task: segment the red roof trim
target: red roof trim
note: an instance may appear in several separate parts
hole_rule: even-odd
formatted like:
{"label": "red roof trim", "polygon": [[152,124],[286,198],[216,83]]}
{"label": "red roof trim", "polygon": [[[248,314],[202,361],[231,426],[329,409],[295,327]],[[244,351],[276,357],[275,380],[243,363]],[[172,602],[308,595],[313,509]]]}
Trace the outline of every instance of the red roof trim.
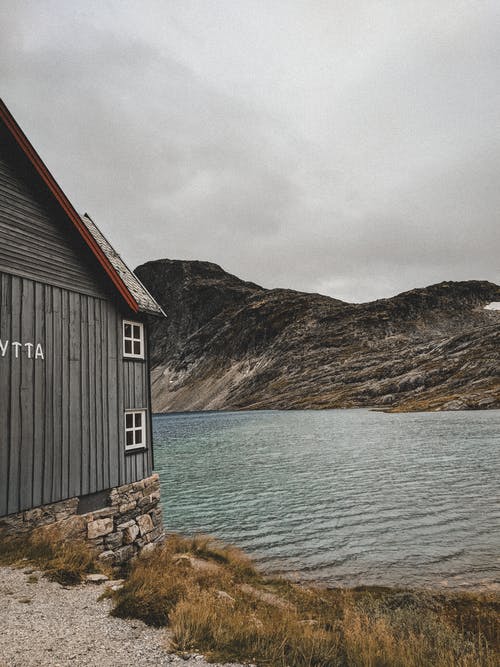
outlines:
{"label": "red roof trim", "polygon": [[34,167],[75,228],[76,228],[130,308],[135,312],[139,311],[138,304],[108,259],[81,220],[80,217],[23,132],[2,100],[0,98],[0,117],[15,140]]}

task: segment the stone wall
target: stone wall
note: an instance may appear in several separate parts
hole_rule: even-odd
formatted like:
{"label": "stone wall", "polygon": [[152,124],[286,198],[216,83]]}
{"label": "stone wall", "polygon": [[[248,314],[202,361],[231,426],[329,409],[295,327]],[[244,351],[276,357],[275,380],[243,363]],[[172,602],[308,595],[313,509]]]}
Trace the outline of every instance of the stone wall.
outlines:
{"label": "stone wall", "polygon": [[159,505],[160,493],[158,474],[154,474],[149,478],[111,489],[104,494],[97,494],[100,506],[93,511],[80,512],[81,506],[88,505],[90,497],[80,498],[76,497],[0,518],[0,536],[27,533],[36,528],[49,527],[57,528],[69,539],[85,539],[100,553],[99,558],[114,564],[120,564],[127,561],[148,545],[161,541],[163,537],[162,511]]}

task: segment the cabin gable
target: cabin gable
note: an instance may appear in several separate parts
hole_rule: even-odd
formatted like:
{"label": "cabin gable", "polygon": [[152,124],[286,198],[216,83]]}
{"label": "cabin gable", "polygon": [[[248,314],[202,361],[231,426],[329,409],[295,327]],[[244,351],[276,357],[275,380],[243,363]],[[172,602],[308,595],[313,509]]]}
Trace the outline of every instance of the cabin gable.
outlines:
{"label": "cabin gable", "polygon": [[0,271],[90,295],[108,298],[110,291],[104,271],[50,194],[43,183],[4,127],[0,125],[0,203]]}

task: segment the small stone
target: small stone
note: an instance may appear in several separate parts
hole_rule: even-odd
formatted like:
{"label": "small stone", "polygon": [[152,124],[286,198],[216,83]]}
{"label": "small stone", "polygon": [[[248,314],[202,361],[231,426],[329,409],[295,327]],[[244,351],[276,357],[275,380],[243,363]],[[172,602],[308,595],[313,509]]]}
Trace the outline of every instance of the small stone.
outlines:
{"label": "small stone", "polygon": [[135,500],[131,502],[125,503],[121,505],[120,504],[119,510],[120,514],[123,514],[136,508],[136,504]]}
{"label": "small stone", "polygon": [[150,554],[156,549],[156,545],[152,543],[147,543],[149,544],[146,544],[142,547],[141,554],[146,555]]}
{"label": "small stone", "polygon": [[155,485],[149,485],[145,486],[145,487],[142,494],[144,496],[149,496],[156,492],[160,493],[159,492],[159,490],[158,485],[153,484]]}
{"label": "small stone", "polygon": [[119,579],[115,580],[111,580],[107,582],[107,587],[114,592],[118,591],[122,589],[124,584],[124,580],[122,579]]}
{"label": "small stone", "polygon": [[109,577],[103,574],[95,573],[93,574],[88,574],[86,577],[86,581],[90,583],[100,584],[109,581]]}
{"label": "small stone", "polygon": [[106,563],[112,563],[115,559],[115,555],[113,551],[109,550],[103,552],[98,556],[98,560],[101,562]]}
{"label": "small stone", "polygon": [[235,598],[230,595],[225,591],[221,590],[220,590],[218,591],[217,592],[217,597],[222,600],[226,602],[231,604],[235,602]]}
{"label": "small stone", "polygon": [[60,533],[67,539],[77,539],[84,538],[88,523],[82,515],[73,515],[58,523],[57,528]]}
{"label": "small stone", "polygon": [[24,520],[28,522],[32,522],[36,523],[40,522],[40,521],[44,514],[44,511],[40,508],[35,508],[24,513]]}
{"label": "small stone", "polygon": [[150,512],[154,526],[161,526],[162,522],[162,512],[160,508],[158,508]]}
{"label": "small stone", "polygon": [[263,590],[257,588],[248,584],[242,583],[238,587],[241,591],[246,594],[265,603],[278,608],[287,609],[293,608],[293,604],[273,593]]}
{"label": "small stone", "polygon": [[89,522],[88,527],[88,538],[93,539],[111,533],[113,530],[113,518],[104,518]]}
{"label": "small stone", "polygon": [[123,533],[123,541],[125,544],[129,544],[135,541],[136,538],[139,534],[139,527],[135,523],[131,521],[132,525],[126,528]]}
{"label": "small stone", "polygon": [[185,553],[178,554],[173,554],[172,560],[176,563],[182,563],[187,565],[193,569],[197,571],[205,571],[211,573],[215,573],[220,572],[221,566],[214,562],[195,557]]}
{"label": "small stone", "polygon": [[122,532],[116,532],[108,535],[105,539],[105,543],[108,548],[113,550],[122,545],[123,541],[123,536]]}
{"label": "small stone", "polygon": [[123,563],[129,560],[134,556],[135,552],[133,545],[126,545],[116,550],[115,555],[116,560],[120,563]]}
{"label": "small stone", "polygon": [[164,530],[162,525],[161,524],[157,526],[156,526],[153,531],[152,531],[146,536],[144,537],[148,538],[148,541],[155,542],[160,540],[165,537],[163,536],[165,535]]}
{"label": "small stone", "polygon": [[102,537],[97,537],[99,538],[88,539],[88,542],[91,547],[98,550],[102,550],[104,546],[104,538]]}
{"label": "small stone", "polygon": [[141,536],[146,534],[153,530],[154,526],[151,518],[148,513],[147,514],[137,517],[137,523],[139,527]]}

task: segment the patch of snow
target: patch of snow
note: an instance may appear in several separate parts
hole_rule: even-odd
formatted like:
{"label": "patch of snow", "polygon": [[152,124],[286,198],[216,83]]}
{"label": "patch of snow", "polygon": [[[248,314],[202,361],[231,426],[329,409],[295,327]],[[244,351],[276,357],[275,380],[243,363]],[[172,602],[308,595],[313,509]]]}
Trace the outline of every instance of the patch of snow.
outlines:
{"label": "patch of snow", "polygon": [[484,307],[484,309],[491,310],[500,310],[500,302],[491,302]]}

